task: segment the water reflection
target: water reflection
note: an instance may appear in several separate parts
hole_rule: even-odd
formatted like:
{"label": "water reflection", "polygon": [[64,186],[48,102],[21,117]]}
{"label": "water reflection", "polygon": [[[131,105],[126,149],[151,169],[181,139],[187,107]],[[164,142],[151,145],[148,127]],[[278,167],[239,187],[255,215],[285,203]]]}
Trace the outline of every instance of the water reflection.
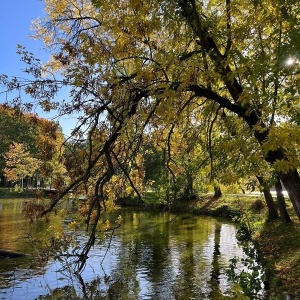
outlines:
{"label": "water reflection", "polygon": [[[230,259],[234,257],[245,257],[243,250],[238,244],[235,236],[236,230],[234,224],[208,217],[198,217],[187,215],[176,216],[172,214],[123,210],[118,212],[124,220],[121,227],[116,230],[111,242],[109,250],[106,255],[107,246],[110,241],[108,237],[102,245],[96,245],[92,250],[86,267],[79,278],[74,275],[71,268],[61,272],[62,265],[57,261],[51,261],[40,270],[28,256],[23,260],[1,260],[0,271],[0,277],[5,278],[6,282],[10,281],[10,287],[0,286],[0,299],[36,299],[49,299],[45,295],[50,293],[65,294],[68,299],[68,292],[81,298],[85,295],[90,299],[218,299],[230,293],[231,285],[226,274]],[[21,210],[20,200],[16,200],[10,213],[3,200],[0,212],[0,220],[1,236],[0,249],[8,246],[15,251],[30,253],[26,239],[26,226],[19,214]],[[14,239],[10,241],[10,234],[3,233],[6,229],[11,233],[15,230]],[[80,232],[78,238],[85,239],[85,232]],[[16,230],[22,221],[24,231]],[[10,219],[10,225],[6,225],[8,214]],[[39,229],[43,229],[41,223]],[[104,255],[105,258],[101,266]]]}

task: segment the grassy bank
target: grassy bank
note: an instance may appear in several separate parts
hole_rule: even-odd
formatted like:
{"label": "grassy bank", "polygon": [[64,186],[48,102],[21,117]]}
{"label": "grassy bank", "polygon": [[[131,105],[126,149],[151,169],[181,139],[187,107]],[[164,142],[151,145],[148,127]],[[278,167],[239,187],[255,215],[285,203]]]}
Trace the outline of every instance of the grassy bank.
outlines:
{"label": "grassy bank", "polygon": [[270,294],[273,299],[282,299],[277,297],[277,295],[283,295],[289,293],[295,296],[291,299],[300,299],[300,224],[298,220],[290,224],[284,224],[279,221],[273,221],[263,228],[255,237],[258,242],[263,255],[265,264],[271,271],[271,276],[270,280],[271,284]]}
{"label": "grassy bank", "polygon": [[34,192],[35,191],[26,189],[22,190],[17,190],[13,188],[0,188],[0,198],[30,198],[34,197]]}

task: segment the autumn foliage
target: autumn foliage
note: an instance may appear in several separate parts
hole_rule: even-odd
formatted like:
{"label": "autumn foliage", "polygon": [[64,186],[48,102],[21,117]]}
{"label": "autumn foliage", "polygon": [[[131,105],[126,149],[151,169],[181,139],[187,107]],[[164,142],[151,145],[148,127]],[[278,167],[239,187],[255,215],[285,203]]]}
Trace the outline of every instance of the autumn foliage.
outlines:
{"label": "autumn foliage", "polygon": [[66,173],[63,166],[63,150],[62,146],[63,136],[57,124],[51,121],[41,118],[36,115],[30,113],[26,113],[18,107],[14,108],[1,104],[0,109],[1,135],[2,138],[0,164],[3,170],[3,174],[7,181],[18,182],[21,178],[36,177],[37,171],[40,177],[38,181],[43,180],[47,182],[51,176],[58,177],[54,174]]}

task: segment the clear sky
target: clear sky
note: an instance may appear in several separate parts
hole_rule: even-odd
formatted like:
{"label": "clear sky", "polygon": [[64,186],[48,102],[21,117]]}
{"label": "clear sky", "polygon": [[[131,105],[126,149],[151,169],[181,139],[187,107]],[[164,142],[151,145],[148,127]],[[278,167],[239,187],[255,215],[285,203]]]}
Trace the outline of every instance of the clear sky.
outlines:
{"label": "clear sky", "polygon": [[[20,71],[26,66],[20,60],[20,56],[16,54],[17,48],[17,44],[19,44],[26,47],[28,51],[32,52],[43,61],[45,61],[49,55],[43,48],[42,43],[27,37],[35,32],[30,30],[31,25],[31,21],[39,17],[43,18],[44,3],[40,0],[2,0],[1,3],[0,30],[0,74],[6,74],[12,76],[25,76],[25,74]],[[75,123],[74,119],[67,119],[63,118],[59,120],[65,134],[69,134],[72,127],[74,127]],[[38,110],[37,113],[42,117],[51,119],[56,113],[45,114]],[[0,97],[0,103],[3,103],[9,95],[1,94]]]}
{"label": "clear sky", "polygon": [[0,30],[0,38],[1,42],[0,51],[0,59],[1,73],[4,73],[14,75],[24,66],[20,61],[20,57],[16,54],[17,44],[25,45],[31,51],[35,53],[37,52],[41,52],[42,45],[28,38],[28,35],[33,33],[30,29],[31,20],[35,19],[39,16],[43,16],[43,3],[39,0],[12,0],[8,1],[2,1],[1,5]]}

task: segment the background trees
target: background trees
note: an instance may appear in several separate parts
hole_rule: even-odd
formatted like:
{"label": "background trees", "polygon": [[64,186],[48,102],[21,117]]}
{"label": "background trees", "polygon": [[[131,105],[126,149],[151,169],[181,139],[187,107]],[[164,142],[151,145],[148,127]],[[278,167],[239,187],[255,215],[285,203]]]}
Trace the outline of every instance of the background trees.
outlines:
{"label": "background trees", "polygon": [[3,170],[5,166],[5,159],[2,155],[7,152],[12,141],[26,145],[30,152],[35,152],[35,142],[34,131],[32,127],[30,127],[28,123],[24,117],[22,117],[22,112],[18,109],[14,110],[9,107],[7,107],[0,105],[0,127],[1,125],[0,137],[1,141],[0,146],[0,170]]}
{"label": "background trees", "polygon": [[19,181],[21,178],[21,187],[23,190],[24,184],[24,179],[28,177],[28,176],[33,177],[35,173],[39,168],[41,162],[38,159],[31,157],[29,151],[26,151],[24,145],[13,142],[10,146],[8,153],[4,154],[5,162],[4,174],[5,178],[9,181]]}
{"label": "background trees", "polygon": [[39,117],[33,114],[26,113],[18,107],[13,108],[8,106],[2,105],[0,108],[1,137],[0,154],[0,169],[1,175],[8,181],[20,181],[21,178],[29,177],[34,179],[34,186],[36,186],[37,181],[41,181],[45,184],[50,184],[53,182],[69,180],[66,178],[63,180],[61,177],[66,175],[66,171],[63,165],[63,136],[61,130],[56,123],[50,121]]}

